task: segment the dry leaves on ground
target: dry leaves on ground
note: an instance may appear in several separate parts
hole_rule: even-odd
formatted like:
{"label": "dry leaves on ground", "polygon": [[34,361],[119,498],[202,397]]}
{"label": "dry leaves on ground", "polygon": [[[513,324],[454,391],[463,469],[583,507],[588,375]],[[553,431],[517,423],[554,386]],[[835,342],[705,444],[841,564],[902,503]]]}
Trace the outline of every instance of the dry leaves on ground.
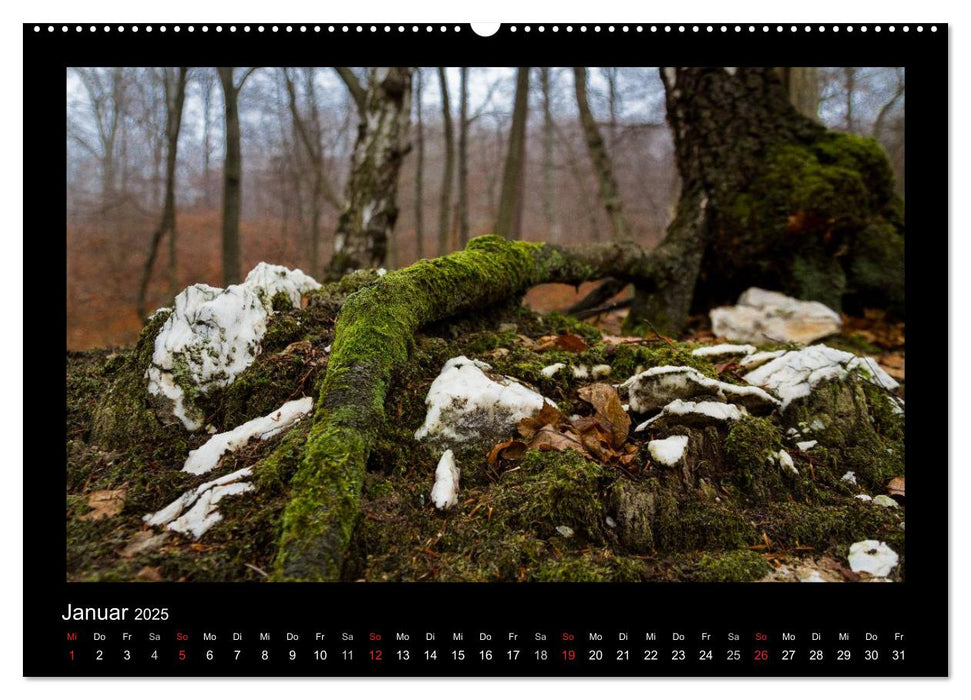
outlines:
{"label": "dry leaves on ground", "polygon": [[887,485],[887,489],[890,496],[896,497],[905,498],[905,477],[902,476],[891,479]]}
{"label": "dry leaves on ground", "polygon": [[79,517],[80,520],[91,520],[95,521],[116,515],[122,511],[125,501],[126,488],[123,487],[115,490],[102,490],[94,491],[88,494],[87,504],[91,511]]}

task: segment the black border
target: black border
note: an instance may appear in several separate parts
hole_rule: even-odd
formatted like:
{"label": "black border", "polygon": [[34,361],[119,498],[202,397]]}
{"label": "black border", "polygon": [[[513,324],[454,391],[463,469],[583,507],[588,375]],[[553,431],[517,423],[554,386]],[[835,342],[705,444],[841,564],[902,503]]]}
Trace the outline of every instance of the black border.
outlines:
{"label": "black border", "polygon": [[[909,333],[907,442],[910,447],[906,583],[891,585],[792,586],[749,584],[240,584],[65,584],[62,492],[51,488],[52,472],[64,476],[61,442],[29,440],[32,448],[25,460],[24,675],[327,675],[404,676],[415,675],[856,676],[883,675],[936,676],[948,674],[947,440],[940,430],[940,411],[947,403],[936,313],[947,296],[946,247],[948,200],[948,26],[880,25],[808,25],[736,25],[678,24],[628,24],[550,25],[504,25],[494,37],[479,37],[466,25],[407,25],[404,34],[379,24],[320,25],[268,24],[233,25],[164,25],[111,27],[82,25],[24,25],[25,211],[33,212],[30,230],[25,230],[26,260],[66,261],[66,248],[56,242],[66,220],[65,199],[50,194],[51,175],[66,164],[66,145],[57,139],[67,126],[62,83],[68,65],[294,65],[407,63],[421,65],[571,65],[582,58],[600,65],[905,65],[907,73],[907,301]],[[700,646],[691,634],[738,630],[746,655],[758,646],[752,635],[762,631],[777,650],[782,632],[852,631],[852,648],[861,649],[864,631],[907,633],[907,663],[863,664],[858,657],[846,664],[779,663],[774,652],[770,663],[629,665],[556,662],[546,666],[501,663],[378,664],[365,661],[368,632],[381,632],[390,652],[395,631],[502,635],[509,631],[607,635],[622,630],[658,629],[661,649],[671,646],[665,636],[678,629],[688,634],[688,648]],[[171,620],[149,628],[162,632],[166,657],[158,666],[68,664],[62,611],[69,600],[76,605],[169,607]],[[288,666],[276,650],[272,662],[206,665],[196,660],[201,632],[233,630],[356,632],[362,658],[348,665]],[[25,314],[25,375],[32,378],[31,396],[63,396],[63,377],[51,367],[64,367],[66,318],[47,312]],[[181,664],[175,660],[176,645],[190,649],[190,661]],[[49,291],[66,295],[66,279],[62,276]],[[194,635],[185,645],[174,641],[178,630]],[[552,638],[547,647],[558,651],[565,643]],[[474,657],[477,641],[465,645]]]}

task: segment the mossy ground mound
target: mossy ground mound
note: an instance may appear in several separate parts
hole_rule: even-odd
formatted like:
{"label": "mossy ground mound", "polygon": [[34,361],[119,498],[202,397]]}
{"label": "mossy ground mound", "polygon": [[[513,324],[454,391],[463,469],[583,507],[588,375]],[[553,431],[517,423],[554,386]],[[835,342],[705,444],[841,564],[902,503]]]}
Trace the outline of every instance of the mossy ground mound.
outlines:
{"label": "mossy ground mound", "polygon": [[[849,545],[859,539],[884,539],[902,555],[903,508],[885,509],[853,499],[858,492],[879,493],[889,477],[903,474],[902,420],[878,389],[852,381],[836,385],[798,413],[744,420],[726,427],[686,428],[632,434],[629,440],[641,449],[627,467],[598,463],[573,451],[529,451],[518,461],[490,463],[482,448],[455,449],[462,476],[458,505],[443,514],[431,506],[429,494],[439,453],[413,439],[425,416],[424,396],[446,360],[460,354],[485,360],[498,372],[521,379],[554,400],[565,414],[590,415],[591,407],[577,396],[580,387],[598,380],[574,377],[572,366],[611,365],[610,374],[599,381],[619,383],[640,369],[666,364],[689,365],[724,381],[741,382],[735,371],[689,354],[693,345],[649,337],[638,343],[605,343],[598,329],[559,315],[537,316],[514,300],[471,316],[429,327],[415,339],[410,359],[392,374],[382,425],[367,463],[360,506],[341,515],[351,545],[340,571],[344,580],[391,581],[729,581],[762,579],[771,562],[810,552],[844,558]],[[179,471],[188,452],[209,437],[172,428],[172,434],[139,433],[126,444],[102,445],[95,436],[101,386],[138,362],[140,347],[129,351],[75,354],[68,356],[68,570],[71,580],[262,580],[275,569],[284,515],[304,453],[310,421],[266,442],[255,442],[226,458],[214,473],[196,478]],[[260,358],[232,385],[209,398],[209,422],[225,430],[302,395],[316,396],[326,369],[335,316],[345,295],[331,286],[313,295],[306,308],[281,310],[272,318]],[[132,553],[134,544],[164,531],[145,531],[141,519],[201,482],[251,465],[255,492],[221,501],[222,520],[198,542],[170,532],[145,551]],[[686,462],[674,469],[651,463],[645,441],[672,434],[689,435]],[[124,488],[125,506],[120,514],[100,520],[86,520],[88,493]],[[814,448],[801,453],[785,430],[831,412]],[[582,352],[535,348],[535,339],[561,333],[582,336],[587,346]],[[799,474],[787,473],[773,456],[788,449]],[[541,369],[559,361],[567,368],[548,378]],[[854,469],[861,480],[856,488],[839,478]]]}

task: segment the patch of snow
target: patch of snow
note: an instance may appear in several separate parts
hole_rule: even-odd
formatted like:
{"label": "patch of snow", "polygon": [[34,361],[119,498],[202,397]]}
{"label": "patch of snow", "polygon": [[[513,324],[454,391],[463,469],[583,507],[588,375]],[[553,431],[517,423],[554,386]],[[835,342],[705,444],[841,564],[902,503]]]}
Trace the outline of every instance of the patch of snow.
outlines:
{"label": "patch of snow", "polygon": [[777,454],[778,461],[780,466],[788,470],[794,474],[799,476],[799,471],[795,466],[792,457],[784,450],[780,450]]}
{"label": "patch of snow", "polygon": [[680,366],[661,366],[651,368],[632,377],[620,385],[620,389],[628,391],[631,409],[639,413],[646,413],[662,407],[676,399],[691,399],[703,396],[713,396],[745,406],[753,410],[760,409],[770,410],[779,405],[778,401],[764,390],[751,386],[740,386],[709,378],[692,367]]}
{"label": "patch of snow", "polygon": [[681,461],[688,443],[688,436],[677,435],[662,439],[649,441],[648,446],[649,453],[654,460],[667,466],[674,466]]}
{"label": "patch of snow", "polygon": [[766,363],[773,359],[785,354],[786,350],[777,350],[775,351],[761,351],[744,357],[739,361],[739,365],[749,369],[753,369]]}
{"label": "patch of snow", "polygon": [[860,358],[852,354],[822,344],[818,344],[798,350],[790,351],[749,372],[743,377],[748,383],[773,392],[782,399],[783,411],[794,400],[808,396],[819,383],[840,379],[855,371],[873,383],[887,390],[895,389],[899,384],[884,372],[872,358]]}
{"label": "patch of snow", "polygon": [[227,496],[237,495],[253,490],[252,484],[241,480],[252,475],[252,469],[248,467],[205,483],[193,490],[187,491],[161,510],[144,516],[143,521],[150,526],[166,525],[167,529],[198,539],[214,525],[223,519],[216,506],[221,499]]}
{"label": "patch of snow", "polygon": [[807,441],[801,441],[796,443],[796,445],[799,450],[804,452],[814,447],[818,444],[818,440],[809,440]]}
{"label": "patch of snow", "polygon": [[565,538],[572,538],[575,534],[573,529],[571,527],[564,525],[560,525],[555,528],[558,533]]}
{"label": "patch of snow", "polygon": [[798,436],[800,433],[796,428],[792,427],[791,427],[787,430],[786,435],[792,437]]}
{"label": "patch of snow", "polygon": [[435,481],[430,496],[432,503],[440,510],[447,510],[458,503],[458,492],[460,480],[460,471],[456,464],[453,452],[449,448],[442,456],[436,468]]}
{"label": "patch of snow", "polygon": [[825,430],[826,427],[822,420],[816,417],[808,426],[808,430],[815,432],[819,432]]}
{"label": "patch of snow", "polygon": [[589,371],[587,365],[580,365],[571,367],[572,374],[574,378],[582,379],[586,379],[589,375]]}
{"label": "patch of snow", "polygon": [[857,481],[856,476],[854,471],[848,471],[841,477],[841,481],[849,483],[857,486]]}
{"label": "patch of snow", "polygon": [[899,557],[892,549],[883,542],[872,540],[864,540],[850,545],[848,560],[852,571],[869,573],[874,576],[883,577],[887,576],[898,563]]}
{"label": "patch of snow", "polygon": [[895,508],[899,507],[898,502],[889,496],[881,494],[873,498],[872,501],[873,504],[878,506],[891,508]]}
{"label": "patch of snow", "polygon": [[312,397],[304,397],[284,404],[278,409],[265,416],[253,419],[229,431],[214,435],[200,447],[190,452],[182,470],[195,475],[207,473],[216,467],[221,457],[228,452],[232,452],[247,444],[254,437],[263,440],[271,438],[297,422],[311,410],[313,402]]}
{"label": "patch of snow", "polygon": [[865,502],[868,502],[872,501],[872,497],[867,494],[858,494],[854,496],[854,498]]}
{"label": "patch of snow", "polygon": [[822,578],[821,574],[817,571],[812,571],[809,575],[805,577],[800,579],[800,582],[807,583],[826,583],[825,579]]}
{"label": "patch of snow", "polygon": [[151,365],[146,372],[149,394],[164,396],[172,401],[174,413],[191,432],[200,429],[203,417],[198,409],[186,400],[185,390],[187,382],[204,394],[215,388],[230,384],[257,356],[272,308],[272,298],[278,293],[284,293],[295,307],[300,307],[302,295],[320,287],[319,283],[299,270],[290,270],[282,266],[260,263],[248,274],[244,283],[223,289],[203,284],[192,285],[178,294],[172,311],[156,337]]}
{"label": "patch of snow", "polygon": [[683,422],[700,423],[708,423],[740,420],[746,413],[736,405],[716,402],[695,402],[676,399],[665,406],[660,413],[637,426],[635,432],[641,431],[658,422],[666,422],[670,419],[675,418],[683,419]]}
{"label": "patch of snow", "polygon": [[756,347],[749,344],[719,344],[715,345],[697,348],[692,350],[691,354],[700,357],[722,357],[742,355],[746,356],[756,352]]}
{"label": "patch of snow", "polygon": [[541,374],[548,378],[552,378],[559,370],[563,369],[566,365],[563,363],[556,363],[545,367],[541,370]]}
{"label": "patch of snow", "polygon": [[796,299],[780,293],[752,287],[741,294],[736,305],[712,309],[710,313],[713,333],[739,343],[793,342],[808,343],[838,332],[841,326],[841,320],[838,313],[821,303]]}
{"label": "patch of snow", "polygon": [[611,366],[606,364],[600,364],[594,365],[591,369],[591,374],[593,378],[601,378],[609,376],[612,370]]}
{"label": "patch of snow", "polygon": [[544,403],[555,404],[534,391],[507,377],[492,378],[484,372],[492,367],[484,362],[459,356],[447,361],[438,377],[432,383],[425,401],[427,409],[425,422],[415,433],[416,440],[435,439],[457,443],[483,437],[500,437],[513,429],[520,420],[534,415],[542,409]]}

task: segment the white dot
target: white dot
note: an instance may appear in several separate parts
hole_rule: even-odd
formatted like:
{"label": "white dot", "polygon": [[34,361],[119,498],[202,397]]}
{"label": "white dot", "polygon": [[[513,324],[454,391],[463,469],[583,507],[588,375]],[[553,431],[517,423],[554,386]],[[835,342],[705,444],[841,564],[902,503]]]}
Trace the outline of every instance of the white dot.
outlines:
{"label": "white dot", "polygon": [[903,28],[904,33],[905,32],[909,32],[910,29],[908,25],[907,27],[906,24]]}
{"label": "white dot", "polygon": [[935,25],[931,27],[931,31],[933,32],[937,32],[937,26]]}
{"label": "white dot", "polygon": [[917,29],[918,32],[923,32],[923,26],[918,26]]}
{"label": "white dot", "polygon": [[[146,27],[146,32],[150,32],[154,29],[150,25]],[[79,30],[80,32],[80,27]]]}
{"label": "white dot", "polygon": [[[531,31],[531,27],[528,25],[527,24],[524,28],[524,31],[528,33],[529,32]],[[598,30],[599,32],[599,29]]]}
{"label": "white dot", "polygon": [[136,25],[132,26],[132,32],[133,32],[137,33],[139,28],[137,27],[139,26]]}

